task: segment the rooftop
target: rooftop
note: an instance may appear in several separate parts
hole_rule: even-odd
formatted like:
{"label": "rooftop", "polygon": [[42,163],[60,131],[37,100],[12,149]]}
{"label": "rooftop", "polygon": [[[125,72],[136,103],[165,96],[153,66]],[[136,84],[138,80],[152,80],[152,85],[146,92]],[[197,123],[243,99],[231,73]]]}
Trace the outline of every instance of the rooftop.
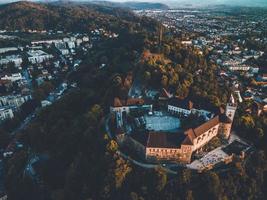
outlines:
{"label": "rooftop", "polygon": [[186,131],[185,134],[192,140],[197,137],[199,136],[213,127],[220,123],[219,117],[217,114],[217,116],[210,120],[204,123],[198,127],[194,129],[192,129],[192,128]]}
{"label": "rooftop", "polygon": [[28,55],[33,57],[37,56],[46,55],[48,54],[41,50],[30,50],[29,52],[28,50]]}
{"label": "rooftop", "polygon": [[119,98],[114,98],[114,102],[113,106],[116,107],[128,106],[135,105],[142,105],[144,104],[144,100],[139,98],[129,98],[125,100],[123,100]]}
{"label": "rooftop", "polygon": [[147,147],[164,148],[180,148],[182,142],[185,138],[186,136],[181,132],[171,133],[167,132],[150,132],[148,137],[147,146]]}

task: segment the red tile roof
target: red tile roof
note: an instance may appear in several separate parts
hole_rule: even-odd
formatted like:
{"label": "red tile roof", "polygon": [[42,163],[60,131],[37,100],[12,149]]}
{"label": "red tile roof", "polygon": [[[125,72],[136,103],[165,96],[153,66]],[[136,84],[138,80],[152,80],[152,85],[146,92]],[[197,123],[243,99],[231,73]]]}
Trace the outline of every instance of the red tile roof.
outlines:
{"label": "red tile roof", "polygon": [[182,142],[185,138],[185,135],[181,132],[174,133],[164,132],[150,132],[148,138],[147,143],[147,147],[158,148],[180,148]]}
{"label": "red tile roof", "polygon": [[217,116],[210,120],[206,122],[194,129],[188,129],[185,133],[187,136],[185,140],[184,139],[183,144],[188,144],[190,139],[191,143],[193,142],[193,139],[201,135],[212,128],[220,123],[220,120],[218,114]]}
{"label": "red tile roof", "polygon": [[116,107],[128,106],[135,105],[142,105],[144,104],[144,100],[139,98],[132,98],[125,100],[119,99],[117,96],[115,99],[114,97],[114,102],[113,106]]}

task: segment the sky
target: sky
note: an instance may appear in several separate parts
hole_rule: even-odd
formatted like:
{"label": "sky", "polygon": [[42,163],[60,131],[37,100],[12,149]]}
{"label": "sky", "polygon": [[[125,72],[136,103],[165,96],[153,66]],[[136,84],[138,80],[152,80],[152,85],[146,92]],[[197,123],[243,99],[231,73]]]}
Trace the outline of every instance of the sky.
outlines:
{"label": "sky", "polygon": [[[199,6],[216,5],[222,5],[220,4],[229,5],[249,6],[263,7],[261,6],[267,7],[267,0],[110,0],[108,1],[119,2],[124,2],[128,1],[137,2],[157,2],[164,3],[172,7],[173,6],[178,6],[191,4],[195,6]],[[5,3],[10,2],[14,2],[19,0],[0,0],[0,2]],[[93,1],[91,0],[72,0],[75,1]],[[54,0],[40,0],[43,1],[48,1],[46,2],[52,1],[56,1]],[[41,1],[39,0],[29,0],[32,1]],[[96,1],[104,1],[102,0],[93,0]]]}

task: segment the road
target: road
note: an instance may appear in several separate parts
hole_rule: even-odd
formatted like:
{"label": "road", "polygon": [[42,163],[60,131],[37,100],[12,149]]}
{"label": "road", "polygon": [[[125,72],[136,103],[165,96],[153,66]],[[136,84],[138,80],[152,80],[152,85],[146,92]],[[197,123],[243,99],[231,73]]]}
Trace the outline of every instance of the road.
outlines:
{"label": "road", "polygon": [[175,174],[176,176],[177,172],[170,169],[161,164],[152,164],[142,163],[133,159],[129,156],[126,155],[120,151],[117,151],[116,153],[125,159],[128,160],[136,165],[137,165],[144,168],[151,169],[155,169],[160,168],[164,169],[167,173]]}

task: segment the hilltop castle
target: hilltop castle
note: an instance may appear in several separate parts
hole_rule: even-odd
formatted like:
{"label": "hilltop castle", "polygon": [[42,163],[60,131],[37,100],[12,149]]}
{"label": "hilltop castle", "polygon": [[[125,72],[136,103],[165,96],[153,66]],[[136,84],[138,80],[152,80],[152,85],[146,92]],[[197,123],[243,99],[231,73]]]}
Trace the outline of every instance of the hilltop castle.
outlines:
{"label": "hilltop castle", "polygon": [[[191,162],[191,158],[193,153],[200,149],[205,145],[211,141],[215,136],[217,136],[227,141],[230,137],[232,124],[237,106],[237,105],[232,95],[230,100],[227,104],[224,112],[216,115],[206,110],[193,108],[193,106],[189,103],[187,107],[185,107],[178,105],[173,105],[168,104],[168,112],[171,114],[187,116],[192,113],[203,117],[207,120],[204,123],[195,128],[190,128],[183,132],[179,132],[157,131],[149,130],[147,137],[141,142],[135,139],[134,134],[131,136],[127,135],[126,137],[128,141],[131,140],[128,144],[134,144],[135,147],[142,150],[145,155],[146,159],[152,161],[161,161],[159,160],[168,161],[173,161],[186,164]],[[143,108],[149,111],[152,111],[152,106],[144,105],[140,105],[136,107],[131,106],[127,104],[127,106],[111,107],[111,112],[116,114],[120,126],[122,124],[124,112],[130,112],[128,108],[139,109]],[[157,123],[161,123],[159,120]]]}
{"label": "hilltop castle", "polygon": [[[217,115],[206,122],[202,124],[196,128],[191,128],[185,131],[183,136],[181,133],[176,138],[174,133],[150,133],[148,139],[147,144],[145,150],[146,158],[150,160],[172,160],[177,161],[183,163],[190,163],[191,159],[192,153],[203,147],[205,145],[212,139],[216,136],[218,136],[224,139],[228,140],[230,136],[232,124],[235,113],[237,106],[234,100],[233,96],[231,96],[230,101],[226,106],[225,113]],[[180,109],[182,113],[185,111]]]}

